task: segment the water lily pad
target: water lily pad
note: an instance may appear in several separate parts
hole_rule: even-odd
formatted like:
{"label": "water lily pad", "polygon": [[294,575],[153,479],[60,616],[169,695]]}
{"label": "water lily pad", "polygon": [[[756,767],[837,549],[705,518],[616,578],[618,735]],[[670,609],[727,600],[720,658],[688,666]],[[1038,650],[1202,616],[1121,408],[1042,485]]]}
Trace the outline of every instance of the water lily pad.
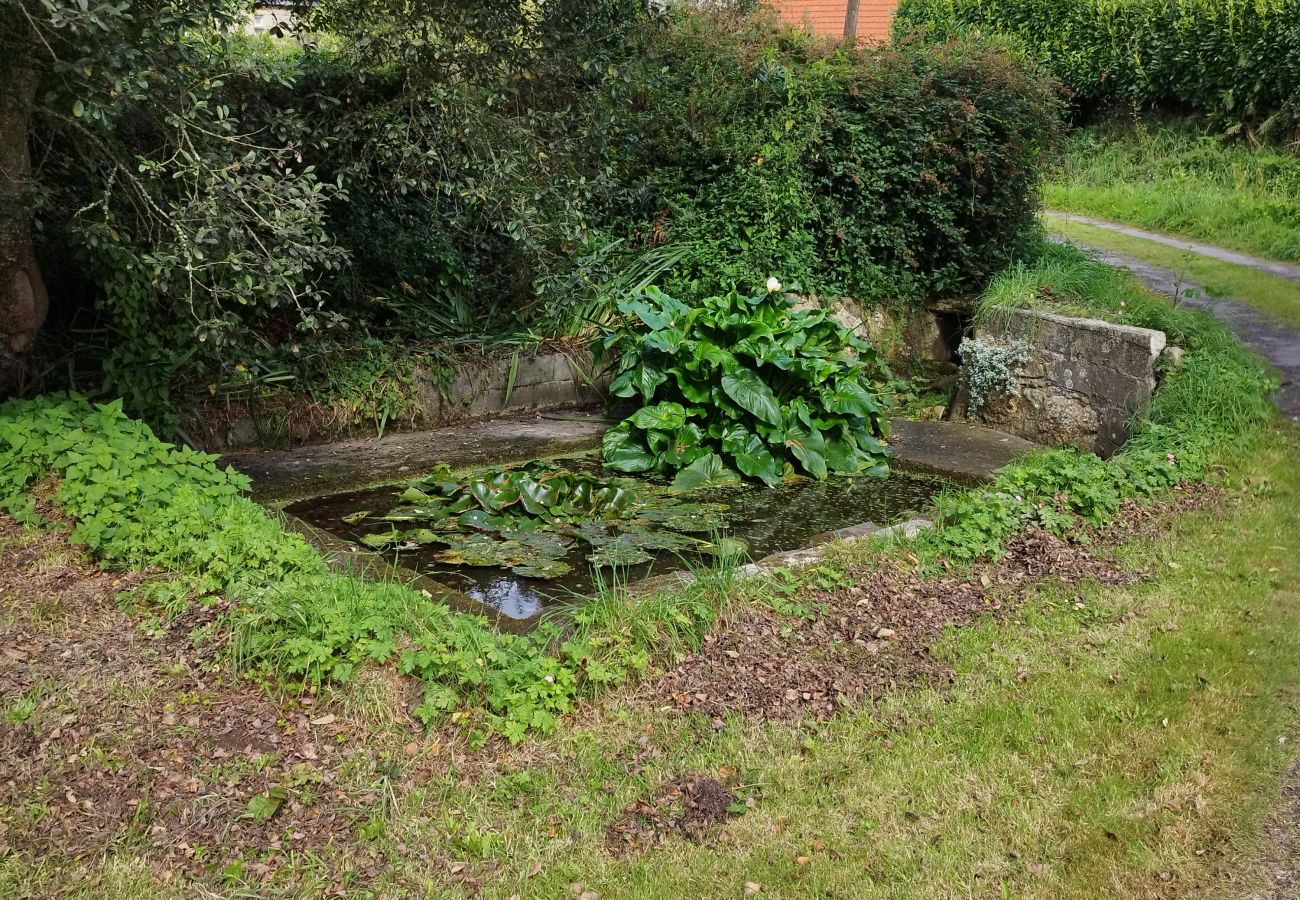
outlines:
{"label": "water lily pad", "polygon": [[524,562],[527,553],[515,551],[516,547],[522,550],[521,545],[498,541],[484,535],[468,535],[451,543],[449,549],[435,552],[434,559],[445,564],[481,567],[496,566],[506,567]]}
{"label": "water lily pad", "polygon": [[520,565],[511,567],[511,572],[521,577],[540,579],[553,579],[558,578],[572,571],[572,566],[566,562],[558,560],[545,560],[529,565]]}
{"label": "water lily pad", "polygon": [[573,540],[553,532],[531,531],[504,531],[500,534],[504,539],[518,543],[525,547],[530,551],[541,556],[552,559],[559,559],[567,555],[573,544]]}
{"label": "water lily pad", "polygon": [[403,521],[440,520],[450,517],[450,512],[445,505],[424,503],[416,505],[399,507],[395,508],[380,518],[384,521]]}
{"label": "water lily pad", "polygon": [[735,559],[747,556],[749,552],[749,545],[742,539],[731,537],[719,537],[711,541],[702,542],[699,547],[700,552],[721,558]]}
{"label": "water lily pad", "polygon": [[642,548],[616,541],[612,541],[599,547],[585,558],[597,567],[613,567],[637,565],[651,560],[652,556]]}
{"label": "water lily pad", "polygon": [[622,545],[649,550],[663,550],[670,551],[694,549],[701,543],[699,539],[664,530],[649,530],[642,526],[628,526],[613,540]]}
{"label": "water lily pad", "polygon": [[395,546],[416,546],[423,544],[445,542],[445,536],[424,528],[401,531],[392,531],[366,535],[361,538],[361,543],[372,548],[383,548]]}

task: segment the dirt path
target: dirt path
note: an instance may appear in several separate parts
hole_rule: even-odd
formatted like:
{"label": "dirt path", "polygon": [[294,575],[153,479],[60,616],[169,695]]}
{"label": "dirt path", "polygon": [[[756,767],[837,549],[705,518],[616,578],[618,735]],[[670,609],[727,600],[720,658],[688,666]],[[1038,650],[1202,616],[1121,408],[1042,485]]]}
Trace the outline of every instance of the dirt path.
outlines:
{"label": "dirt path", "polygon": [[1281,262],[1253,256],[1211,245],[1193,242],[1100,219],[1068,213],[1048,210],[1043,213],[1046,218],[1068,221],[1087,225],[1130,237],[1146,240],[1194,253],[1205,257],[1246,267],[1294,282],[1300,283],[1300,265]]}
{"label": "dirt path", "polygon": [[[1235,334],[1242,343],[1258,352],[1280,371],[1282,383],[1275,399],[1285,416],[1300,422],[1300,334],[1269,316],[1235,300],[1211,297],[1203,286],[1183,279],[1173,270],[1145,262],[1136,258],[1073,241],[1074,244],[1109,265],[1128,269],[1153,291],[1176,298],[1178,303],[1205,310],[1213,315]],[[1300,268],[1296,277],[1300,281]],[[1069,218],[1082,221],[1081,217]]]}

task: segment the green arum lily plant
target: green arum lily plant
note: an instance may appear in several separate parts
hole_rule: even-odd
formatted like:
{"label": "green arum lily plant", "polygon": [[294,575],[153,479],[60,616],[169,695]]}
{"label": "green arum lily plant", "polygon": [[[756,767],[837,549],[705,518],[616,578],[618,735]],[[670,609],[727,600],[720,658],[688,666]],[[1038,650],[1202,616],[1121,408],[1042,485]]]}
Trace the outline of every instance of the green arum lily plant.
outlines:
{"label": "green arum lily plant", "polygon": [[888,433],[887,406],[877,388],[889,375],[873,348],[819,309],[797,308],[772,278],[765,293],[749,296],[736,292],[708,297],[692,307],[652,286],[619,302],[626,323],[606,337],[597,349],[615,360],[612,397],[638,400],[644,405],[604,436],[602,448],[605,465],[616,471],[676,473],[674,486],[682,490],[739,478],[735,471],[773,486],[787,474],[803,474],[820,479],[833,474],[884,476],[888,455],[881,439]]}

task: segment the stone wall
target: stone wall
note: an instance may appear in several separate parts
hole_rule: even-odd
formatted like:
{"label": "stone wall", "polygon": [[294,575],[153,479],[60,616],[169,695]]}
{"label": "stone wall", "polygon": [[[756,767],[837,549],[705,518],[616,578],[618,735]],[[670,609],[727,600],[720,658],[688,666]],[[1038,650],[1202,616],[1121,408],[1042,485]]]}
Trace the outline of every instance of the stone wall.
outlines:
{"label": "stone wall", "polygon": [[[1092,319],[1074,318],[1042,312],[1017,310],[998,322],[976,326],[974,339],[995,343],[1023,342],[1028,351],[1029,361],[1016,371],[1017,395],[989,397],[972,420],[1041,444],[1055,446],[1075,445],[1107,457],[1127,440],[1129,418],[1148,404],[1156,387],[1156,362],[1166,344],[1165,333]],[[968,418],[969,392],[960,390],[949,413],[956,419]]]}
{"label": "stone wall", "polygon": [[[505,414],[597,404],[603,401],[608,380],[595,373],[591,355],[550,351],[534,354],[520,353],[510,388],[512,357],[495,357],[462,366],[451,383],[440,388],[432,372],[418,370],[412,375],[418,390],[416,407],[404,420],[387,423],[390,431],[446,425]],[[191,441],[208,451],[221,452],[260,447],[290,447],[325,442],[375,430],[373,424],[344,422],[308,402],[294,402],[292,397],[278,397],[276,406],[240,402],[208,406],[201,420],[194,418],[184,424]]]}
{"label": "stone wall", "polygon": [[806,308],[821,307],[826,309],[832,319],[872,345],[893,369],[902,374],[910,374],[919,364],[942,376],[949,368],[955,374],[954,352],[961,335],[952,332],[947,320],[961,317],[941,311],[910,305],[900,308],[885,306],[864,307],[852,299],[825,300],[810,296],[797,298],[797,306]]}

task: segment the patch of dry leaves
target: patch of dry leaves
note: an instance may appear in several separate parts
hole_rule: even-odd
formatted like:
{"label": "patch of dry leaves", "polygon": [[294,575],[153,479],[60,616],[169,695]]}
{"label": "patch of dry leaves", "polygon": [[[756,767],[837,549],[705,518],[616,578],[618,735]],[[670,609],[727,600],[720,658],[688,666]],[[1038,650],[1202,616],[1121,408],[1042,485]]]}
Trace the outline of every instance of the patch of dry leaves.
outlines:
{"label": "patch of dry leaves", "polygon": [[720,729],[727,714],[739,713],[775,721],[826,720],[844,706],[878,696],[904,682],[924,678],[944,682],[952,675],[929,652],[945,627],[967,625],[979,617],[1002,614],[1016,606],[1026,584],[1053,577],[1069,584],[1088,579],[1118,586],[1148,577],[1148,573],[1126,570],[1108,559],[1106,550],[1125,539],[1159,530],[1172,515],[1211,502],[1213,491],[1188,488],[1153,506],[1126,503],[1117,519],[1103,530],[1082,529],[1068,541],[1036,528],[1013,538],[1003,559],[958,577],[925,578],[905,561],[894,559],[849,572],[848,586],[803,597],[804,602],[825,611],[810,621],[780,614],[765,606],[747,606],[728,617],[706,640],[702,649],[640,690],[640,699],[664,710],[694,711],[709,716]]}
{"label": "patch of dry leaves", "polygon": [[726,821],[737,798],[727,785],[710,775],[698,773],[667,781],[653,798],[636,802],[627,808],[617,820],[609,825],[606,832],[606,846],[611,852],[622,853],[652,849],[661,846],[666,836],[676,835],[695,843],[706,842],[716,831],[714,827]]}

